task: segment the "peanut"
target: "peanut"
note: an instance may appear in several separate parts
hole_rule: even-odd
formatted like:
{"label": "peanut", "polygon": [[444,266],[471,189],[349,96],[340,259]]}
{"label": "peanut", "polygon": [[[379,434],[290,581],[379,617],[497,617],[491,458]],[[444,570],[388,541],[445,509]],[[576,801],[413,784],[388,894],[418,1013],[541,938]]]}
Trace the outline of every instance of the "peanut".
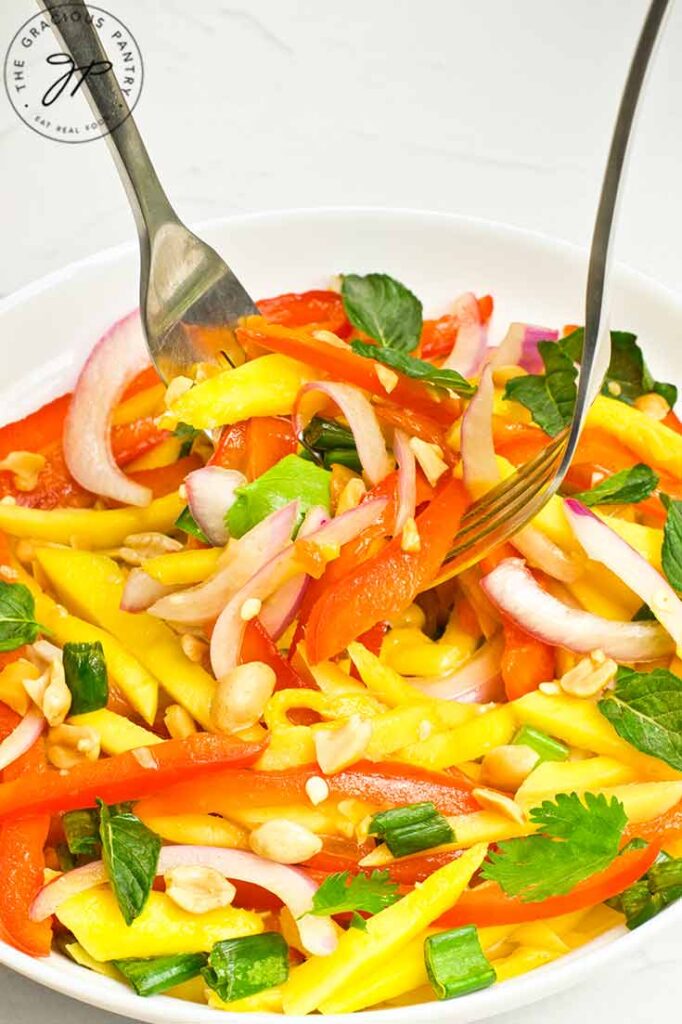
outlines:
{"label": "peanut", "polygon": [[538,753],[529,746],[521,744],[516,744],[498,746],[486,754],[482,763],[483,770],[482,774],[483,780],[489,786],[514,793],[537,764],[539,757]]}
{"label": "peanut", "polygon": [[274,691],[276,676],[273,670],[263,662],[253,661],[236,667],[219,682],[211,707],[211,723],[216,732],[233,733],[257,724],[262,715],[266,704]]}
{"label": "peanut", "polygon": [[47,739],[46,752],[48,760],[58,769],[67,770],[85,760],[94,761],[98,759],[100,752],[100,736],[93,728],[61,724],[50,729]]}
{"label": "peanut", "polygon": [[343,726],[333,729],[324,728],[316,729],[313,736],[318,765],[325,775],[332,774],[360,759],[369,744],[372,734],[372,723],[353,714]]}
{"label": "peanut", "polygon": [[302,863],[321,851],[323,844],[321,839],[307,828],[287,819],[272,819],[257,827],[251,834],[249,840],[250,847],[257,855],[282,864]]}
{"label": "peanut", "polygon": [[180,865],[169,870],[164,876],[166,887],[166,895],[181,908],[192,914],[203,914],[230,905],[233,901],[236,894],[236,887],[214,868],[204,866]]}

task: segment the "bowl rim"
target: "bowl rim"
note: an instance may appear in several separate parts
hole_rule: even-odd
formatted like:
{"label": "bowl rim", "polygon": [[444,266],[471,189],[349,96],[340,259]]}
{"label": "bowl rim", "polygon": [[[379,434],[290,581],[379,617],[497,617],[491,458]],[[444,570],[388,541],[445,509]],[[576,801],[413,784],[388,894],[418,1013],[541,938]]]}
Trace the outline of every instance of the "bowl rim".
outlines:
{"label": "bowl rim", "polygon": [[[527,1005],[568,988],[623,953],[629,955],[676,922],[682,934],[682,900],[631,933],[622,925],[592,942],[526,974],[452,1002],[432,1002],[388,1009],[359,1011],[351,1016],[361,1024],[377,1022],[384,1024],[428,1024],[432,1021],[476,1020]],[[35,959],[0,940],[0,964],[40,985],[110,1012],[159,1024],[185,1024],[245,1018],[165,996],[142,998],[115,981],[92,972],[54,954],[48,959]],[[491,236],[503,234],[509,239],[587,260],[586,248],[541,232],[493,220],[442,211],[404,207],[331,205],[268,210],[207,218],[192,226],[199,234],[230,225],[244,227],[329,218],[339,219],[351,217],[447,224],[452,227],[465,226]],[[126,258],[137,249],[132,240],[84,256],[29,282],[0,300],[0,316],[87,270]],[[638,270],[616,262],[613,274],[626,284],[632,284],[649,293],[651,297],[678,307],[682,316],[682,295]],[[280,1014],[256,1013],[251,1018],[257,1021],[282,1019]],[[332,1024],[342,1024],[351,1018],[348,1014],[325,1017]],[[307,1017],[291,1016],[292,1024],[303,1024]]]}

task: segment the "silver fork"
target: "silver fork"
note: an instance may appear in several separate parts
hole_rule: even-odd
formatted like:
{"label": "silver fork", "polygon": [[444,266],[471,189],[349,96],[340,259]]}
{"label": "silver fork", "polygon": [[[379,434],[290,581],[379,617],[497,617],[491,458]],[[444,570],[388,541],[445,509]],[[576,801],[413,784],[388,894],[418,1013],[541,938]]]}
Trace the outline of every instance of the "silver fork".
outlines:
{"label": "silver fork", "polygon": [[535,458],[523,464],[517,471],[470,506],[462,520],[460,528],[437,583],[451,578],[477,562],[489,551],[516,533],[538,513],[560,486],[569,468],[589,409],[600,388],[608,363],[610,348],[607,296],[614,230],[619,198],[635,116],[643,87],[670,0],[652,0],[634,53],[621,99],[605,170],[593,231],[586,288],[584,344],[575,406],[571,423]]}
{"label": "silver fork", "polygon": [[[160,183],[133,118],[112,71],[102,74],[86,74],[84,88],[92,109],[108,129],[107,137],[135,218],[140,246],[140,310],[150,354],[161,376],[166,380],[181,374],[188,375],[197,363],[217,361],[222,353],[233,366],[242,363],[246,357],[234,334],[234,329],[240,317],[259,313],[255,304],[224,260],[208,245],[187,228],[176,215]],[[82,0],[69,0],[69,8],[82,7],[81,19],[57,18],[52,27],[79,69],[86,69],[99,62],[107,62],[107,56]],[[64,0],[40,0],[41,5],[52,14]],[[217,330],[192,331],[195,326],[221,328]]]}

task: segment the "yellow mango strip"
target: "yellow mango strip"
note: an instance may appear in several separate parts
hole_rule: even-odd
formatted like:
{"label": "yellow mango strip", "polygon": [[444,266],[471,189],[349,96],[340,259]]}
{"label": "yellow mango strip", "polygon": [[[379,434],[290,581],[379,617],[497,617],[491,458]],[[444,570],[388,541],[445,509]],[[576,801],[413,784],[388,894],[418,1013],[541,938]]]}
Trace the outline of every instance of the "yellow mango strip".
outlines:
{"label": "yellow mango strip", "polygon": [[192,549],[169,553],[145,560],[140,567],[152,578],[165,585],[189,585],[201,582],[215,571],[222,549],[218,548],[208,548],[204,549]]}
{"label": "yellow mango strip", "polygon": [[25,658],[19,658],[0,671],[0,701],[8,706],[22,717],[27,713],[31,704],[30,698],[21,682],[25,679],[38,679],[41,673],[39,669]]}
{"label": "yellow mango strip", "polygon": [[581,919],[575,928],[565,933],[564,939],[570,950],[574,949],[592,940],[605,932],[623,924],[624,919],[623,915],[604,904],[599,904],[583,914]]}
{"label": "yellow mango strip", "polygon": [[678,479],[682,479],[682,436],[661,422],[650,417],[633,406],[600,395],[594,402],[587,416],[587,425],[604,430],[634,452],[643,462],[655,468],[660,467]]}
{"label": "yellow mango strip", "polygon": [[545,762],[538,765],[524,781],[517,791],[514,799],[526,809],[537,806],[544,800],[553,798],[557,793],[583,792],[633,782],[637,779],[637,774],[633,768],[607,756],[598,756],[584,760],[560,762]]}
{"label": "yellow mango strip", "polygon": [[[585,609],[604,618],[615,621],[628,621],[641,604],[641,599],[636,598],[634,594],[629,594],[627,604],[614,599],[603,589],[602,580],[595,581],[588,571],[584,576],[570,584],[566,584],[567,588],[580,604]],[[636,607],[632,608],[633,603]]]}
{"label": "yellow mango strip", "polygon": [[76,726],[93,728],[99,734],[102,751],[112,755],[123,753],[129,750],[161,743],[161,737],[124,717],[106,708],[69,717],[68,722]]}
{"label": "yellow mango strip", "polygon": [[132,422],[138,419],[155,415],[162,411],[164,405],[165,385],[160,382],[152,387],[147,388],[119,404],[112,413],[111,421],[113,425],[118,425]]}
{"label": "yellow mango strip", "polygon": [[662,529],[648,526],[609,515],[598,509],[593,509],[599,517],[624,540],[625,540],[659,571],[661,571],[661,556],[663,537]]}
{"label": "yellow mango strip", "polygon": [[385,664],[362,645],[353,641],[348,647],[348,653],[363,682],[367,687],[377,698],[390,707],[395,707],[411,703],[423,703],[424,695],[422,691],[408,683],[395,671]]}
{"label": "yellow mango strip", "polygon": [[146,815],[142,813],[136,808],[136,814],[149,828],[168,842],[184,845],[208,846],[233,849],[249,849],[248,832],[236,824],[211,814]]}
{"label": "yellow mango strip", "polygon": [[99,961],[89,955],[83,947],[77,942],[65,943],[63,948],[66,953],[75,963],[96,973],[120,982],[124,981],[123,976],[113,964]]}
{"label": "yellow mango strip", "polygon": [[211,1008],[237,1013],[282,1013],[282,986],[274,987],[236,1001],[225,1002],[212,990],[207,990],[207,998],[208,1004]]}
{"label": "yellow mango strip", "polygon": [[[472,715],[470,708],[455,702],[433,701],[396,708],[379,715],[372,719],[372,736],[366,752],[367,757],[372,760],[380,760],[400,749],[419,742],[430,735],[458,725],[471,719]],[[441,711],[439,704],[445,706]]]}
{"label": "yellow mango strip", "polygon": [[516,929],[510,937],[511,941],[520,945],[543,950],[560,955],[569,951],[570,947],[556,930],[552,927],[550,922],[541,920],[522,925]]}
{"label": "yellow mango strip", "polygon": [[129,926],[125,923],[112,890],[107,886],[100,886],[75,895],[63,902],[56,911],[57,918],[76,938],[89,955],[100,961],[133,957],[150,957],[209,951],[217,941],[263,932],[263,922],[257,914],[229,906],[198,915],[183,910],[164,893],[152,891],[142,912]]}
{"label": "yellow mango strip", "polygon": [[148,451],[126,465],[126,474],[159,468],[175,463],[178,459],[184,442],[180,437],[172,436],[161,441]]}
{"label": "yellow mango strip", "polygon": [[594,792],[602,793],[609,799],[615,797],[622,803],[630,824],[636,824],[650,820],[664,814],[682,800],[682,782],[644,782],[608,787],[597,787]]}
{"label": "yellow mango strip", "polygon": [[268,354],[249,361],[235,368],[227,370],[203,381],[181,395],[161,418],[161,426],[173,429],[180,421],[199,429],[212,429],[256,416],[274,416],[291,414],[300,387],[320,375],[309,367],[288,357],[276,354]]}
{"label": "yellow mango strip", "polygon": [[[323,661],[310,666],[304,658],[305,665],[322,693],[329,696],[338,696],[344,694],[366,694],[367,690],[363,683],[351,677],[339,664],[328,661]],[[304,652],[300,651],[301,658]]]}
{"label": "yellow mango strip", "polygon": [[161,683],[165,691],[205,728],[210,725],[210,706],[216,685],[212,677],[199,665],[188,658],[182,649],[179,637],[163,622],[144,612],[133,614],[119,610],[125,577],[118,565],[106,556],[84,551],[50,548],[37,549],[36,557],[61,600],[69,607],[114,635]]}
{"label": "yellow mango strip", "polygon": [[459,726],[403,748],[397,755],[399,760],[422,767],[434,770],[441,770],[465,761],[476,760],[495,747],[509,743],[515,731],[515,719],[510,705],[502,705],[478,715],[469,721]]}
{"label": "yellow mango strip", "polygon": [[221,799],[212,801],[218,813],[250,830],[274,818],[292,821],[320,835],[343,836],[349,838],[354,834],[354,828],[348,817],[340,811],[336,802],[332,800],[326,800],[316,808],[310,804],[300,803],[265,805],[245,804],[242,797],[237,794],[225,794]]}
{"label": "yellow mango strip", "polygon": [[367,923],[367,931],[352,929],[343,934],[334,953],[325,957],[314,957],[293,970],[283,989],[283,1009],[287,1014],[307,1014],[319,1007],[324,1013],[326,1004],[341,991],[351,988],[360,976],[383,968],[399,950],[420,934],[447,909],[455,903],[484,859],[488,847],[480,844],[435,872],[416,889],[391,906],[372,917]]}
{"label": "yellow mango strip", "polygon": [[657,758],[642,753],[618,736],[614,728],[591,701],[566,695],[549,695],[536,691],[516,700],[509,705],[520,724],[530,725],[562,740],[570,746],[608,756],[634,768],[640,777],[652,779],[682,779],[682,774]]}
{"label": "yellow mango strip", "polygon": [[304,726],[279,725],[270,735],[270,741],[254,766],[257,770],[268,771],[279,771],[311,764],[316,761],[316,753],[312,731],[310,727]]}
{"label": "yellow mango strip", "polygon": [[[37,620],[50,629],[54,640],[62,646],[68,642],[101,642],[108,672],[130,705],[149,725],[155,721],[158,703],[158,681],[122,643],[108,632],[70,614],[42,591],[32,576],[17,566],[18,579],[30,589],[34,597]],[[70,557],[71,553],[68,549],[65,554]]]}
{"label": "yellow mango strip", "polygon": [[518,976],[550,962],[555,959],[561,954],[556,951],[552,952],[546,949],[540,949],[524,947],[520,947],[506,957],[492,960],[491,962],[497,976],[497,981],[502,982]]}
{"label": "yellow mango strip", "polygon": [[165,990],[163,994],[168,997],[174,998],[193,1003],[206,1004],[206,999],[205,994],[207,990],[204,979],[200,976],[198,976]]}
{"label": "yellow mango strip", "polygon": [[119,546],[128,535],[143,532],[168,532],[185,505],[176,492],[154,500],[145,508],[125,508],[108,510],[59,508],[48,510],[29,508],[17,505],[0,504],[0,529],[14,537],[29,538],[87,548],[113,548]]}
{"label": "yellow mango strip", "polygon": [[446,641],[445,635],[438,642],[434,642],[417,628],[412,627],[393,629],[383,641],[381,651],[381,661],[402,675],[431,676],[437,677],[449,673],[469,658],[475,651],[477,638],[461,629],[453,626]]}

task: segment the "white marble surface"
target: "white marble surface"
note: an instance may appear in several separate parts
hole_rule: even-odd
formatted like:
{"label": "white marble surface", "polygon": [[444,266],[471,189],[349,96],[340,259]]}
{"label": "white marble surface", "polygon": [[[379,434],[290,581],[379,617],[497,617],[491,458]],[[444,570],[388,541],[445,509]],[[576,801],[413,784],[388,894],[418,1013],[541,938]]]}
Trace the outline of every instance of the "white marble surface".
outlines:
{"label": "white marble surface", "polygon": [[[281,0],[99,0],[132,28],[144,55],[146,81],[136,117],[179,214],[191,222],[231,212],[285,207],[355,204],[433,208],[498,219],[583,243],[588,240],[611,120],[645,4],[640,0]],[[71,261],[132,237],[132,221],[104,143],[70,146],[44,140],[21,124],[0,91],[0,209],[2,213],[1,295]],[[681,284],[682,148],[679,114],[682,91],[682,8],[672,14],[642,115],[624,207],[618,257],[676,289]],[[676,1020],[682,998],[682,977],[675,966],[679,935],[658,941],[645,960],[619,965],[553,1001],[497,1018],[501,1024],[540,1024],[551,1014],[552,1023]],[[58,1024],[113,1024],[116,1018],[70,1002],[0,970],[0,1024],[30,1024],[42,1018]],[[29,0],[4,0],[0,8],[0,49],[34,9]]]}

